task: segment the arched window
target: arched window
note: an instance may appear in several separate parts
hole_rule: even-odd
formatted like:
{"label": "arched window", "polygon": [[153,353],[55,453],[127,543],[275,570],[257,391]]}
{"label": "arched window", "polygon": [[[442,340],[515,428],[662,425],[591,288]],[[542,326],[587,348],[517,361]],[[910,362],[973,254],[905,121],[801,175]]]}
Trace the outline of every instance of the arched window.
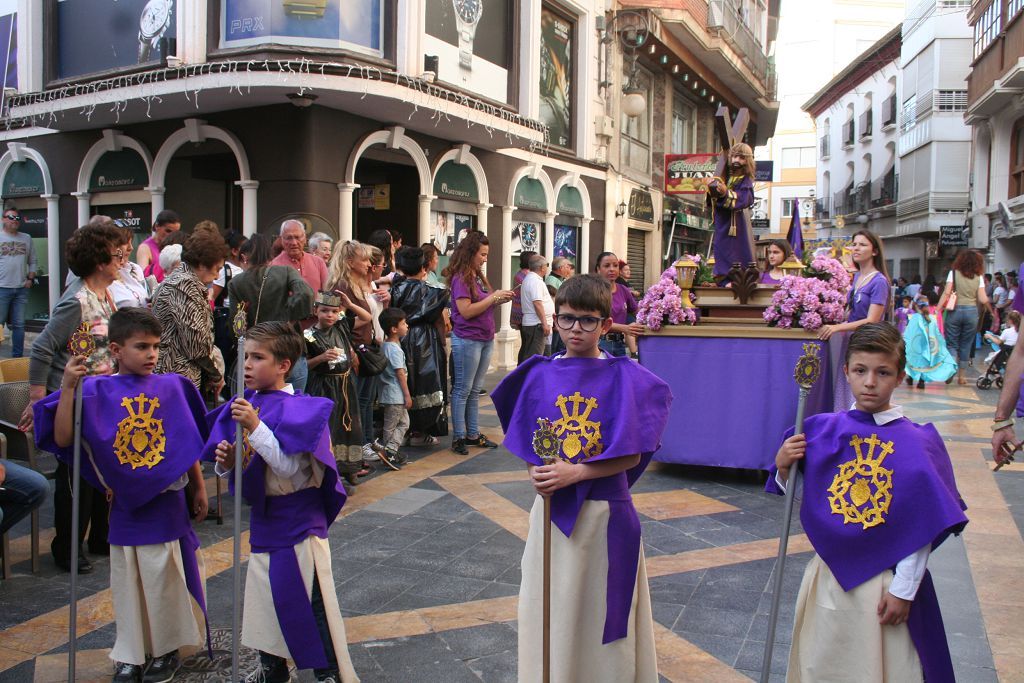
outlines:
{"label": "arched window", "polygon": [[1024,194],[1024,118],[1020,118],[1014,124],[1011,139],[1010,176],[1008,196],[1010,198]]}

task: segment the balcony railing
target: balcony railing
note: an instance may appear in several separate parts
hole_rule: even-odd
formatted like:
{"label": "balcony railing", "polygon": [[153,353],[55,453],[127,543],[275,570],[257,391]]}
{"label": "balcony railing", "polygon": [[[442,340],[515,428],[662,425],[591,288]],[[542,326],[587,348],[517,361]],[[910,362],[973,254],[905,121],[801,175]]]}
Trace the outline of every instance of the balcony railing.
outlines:
{"label": "balcony railing", "polygon": [[830,156],[830,140],[827,134],[820,138],[819,146],[820,150],[820,155],[821,159],[828,159]]}
{"label": "balcony railing", "polygon": [[864,182],[855,187],[851,185],[834,195],[833,202],[833,216],[852,216],[867,212],[871,205],[871,182]]}
{"label": "balcony railing", "polygon": [[854,120],[852,119],[843,124],[842,135],[842,144],[844,148],[852,146],[854,144],[855,134]]}
{"label": "balcony railing", "polygon": [[708,30],[714,32],[731,46],[759,80],[766,81],[768,70],[768,60],[761,43],[743,20],[742,9],[737,7],[735,0],[708,0]]}
{"label": "balcony railing", "polygon": [[815,201],[815,215],[820,219],[827,219],[831,218],[831,201],[827,198],[820,198]]}
{"label": "balcony railing", "polygon": [[865,140],[870,138],[872,134],[873,111],[869,107],[861,116],[859,121],[860,127],[860,131],[859,140]]}
{"label": "balcony railing", "polygon": [[883,115],[883,120],[882,125],[883,129],[896,124],[897,120],[897,99],[895,94],[894,94],[884,101],[882,109]]}

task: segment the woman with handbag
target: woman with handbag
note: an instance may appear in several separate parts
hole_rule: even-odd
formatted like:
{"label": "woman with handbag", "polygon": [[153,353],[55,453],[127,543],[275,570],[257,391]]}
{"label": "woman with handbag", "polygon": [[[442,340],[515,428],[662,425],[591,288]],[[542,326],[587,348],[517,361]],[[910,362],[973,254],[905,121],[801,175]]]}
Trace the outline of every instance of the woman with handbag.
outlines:
{"label": "woman with handbag", "polygon": [[356,476],[364,476],[373,470],[368,463],[379,459],[379,454],[374,446],[373,406],[378,385],[378,376],[384,368],[384,357],[379,348],[383,340],[375,331],[375,316],[379,315],[381,307],[372,290],[371,254],[368,246],[356,241],[347,241],[334,251],[329,269],[328,290],[344,295],[353,304],[346,309],[346,314],[352,334],[352,340],[359,366],[356,379],[359,407],[358,413],[363,441],[362,452],[364,466]]}
{"label": "woman with handbag", "polygon": [[984,265],[983,258],[979,252],[969,249],[962,249],[957,255],[954,261],[938,306],[939,310],[945,312],[944,331],[948,349],[958,360],[957,384],[966,385],[965,369],[975,343],[979,319],[979,305],[985,308],[989,314],[994,314],[991,303],[986,293],[982,276]]}

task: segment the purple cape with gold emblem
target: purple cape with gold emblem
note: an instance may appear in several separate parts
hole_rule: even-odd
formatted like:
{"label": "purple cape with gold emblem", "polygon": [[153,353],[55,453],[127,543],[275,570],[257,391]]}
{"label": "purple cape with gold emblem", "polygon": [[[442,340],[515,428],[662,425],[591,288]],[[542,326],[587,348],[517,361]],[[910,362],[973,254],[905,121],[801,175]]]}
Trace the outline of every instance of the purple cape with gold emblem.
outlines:
{"label": "purple cape with gold emblem", "polygon": [[[585,500],[609,501],[607,610],[603,644],[625,637],[640,554],[640,523],[628,489],[640,477],[660,443],[672,398],[668,385],[631,359],[549,358],[535,355],[505,377],[491,395],[505,434],[504,447],[529,464],[540,465],[544,462],[535,449],[539,419],[548,419],[560,443],[552,453],[572,463],[591,462],[641,454],[640,464],[614,476],[584,481],[556,492],[551,499],[553,523],[569,538]],[[537,443],[541,450],[551,450],[551,444]]]}
{"label": "purple cape with gold emblem", "polygon": [[[958,492],[946,448],[933,425],[919,425],[903,417],[884,425],[877,425],[871,414],[856,410],[840,413],[814,415],[806,419],[807,449],[802,468],[804,475],[800,519],[810,542],[846,592],[888,569],[926,545],[937,547],[952,533],[959,533],[967,523],[966,508]],[[954,680],[941,615],[930,576],[926,572],[911,610],[908,625],[928,683]],[[772,493],[783,493],[776,484],[774,467],[765,490]]]}
{"label": "purple cape with gold emblem", "polygon": [[[323,479],[319,488],[307,488],[284,496],[267,496],[265,487],[266,463],[257,453],[247,451],[243,474],[243,496],[251,504],[250,543],[253,552],[269,554],[269,572],[272,598],[283,636],[297,668],[327,668],[327,659],[294,548],[310,535],[327,539],[327,530],[341,511],[346,498],[331,448],[328,423],[333,406],[331,400],[280,391],[256,392],[247,389],[244,396],[258,411],[260,420],[271,429],[285,456],[309,455],[324,466]],[[237,424],[231,419],[229,402],[209,413],[210,435],[203,450],[203,459],[214,460],[216,445],[222,440],[234,444]]]}
{"label": "purple cape with gold emblem", "polygon": [[[179,541],[187,588],[206,615],[206,604],[196,554],[200,544],[190,525],[184,490],[166,491],[198,461],[206,433],[205,406],[195,386],[188,379],[176,374],[156,374],[148,376],[130,375],[94,376],[82,378],[82,475],[94,488],[112,493],[109,526],[109,542],[116,545],[133,546]],[[71,464],[74,449],[59,447],[54,440],[54,420],[61,392],[57,391],[34,404],[34,431],[37,447],[54,453],[59,460]],[[207,643],[209,649],[210,636],[207,622]]]}

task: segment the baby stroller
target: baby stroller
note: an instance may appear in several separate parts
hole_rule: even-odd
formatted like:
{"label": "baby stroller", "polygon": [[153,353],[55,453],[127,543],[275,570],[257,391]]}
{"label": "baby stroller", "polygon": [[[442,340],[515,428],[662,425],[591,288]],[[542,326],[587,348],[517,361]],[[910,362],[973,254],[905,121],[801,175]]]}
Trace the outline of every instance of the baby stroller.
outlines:
{"label": "baby stroller", "polygon": [[1000,348],[988,366],[984,374],[977,379],[976,384],[979,389],[989,389],[993,384],[1000,389],[1003,387],[1003,375],[1009,358],[1013,351],[1013,346],[1004,344]]}

